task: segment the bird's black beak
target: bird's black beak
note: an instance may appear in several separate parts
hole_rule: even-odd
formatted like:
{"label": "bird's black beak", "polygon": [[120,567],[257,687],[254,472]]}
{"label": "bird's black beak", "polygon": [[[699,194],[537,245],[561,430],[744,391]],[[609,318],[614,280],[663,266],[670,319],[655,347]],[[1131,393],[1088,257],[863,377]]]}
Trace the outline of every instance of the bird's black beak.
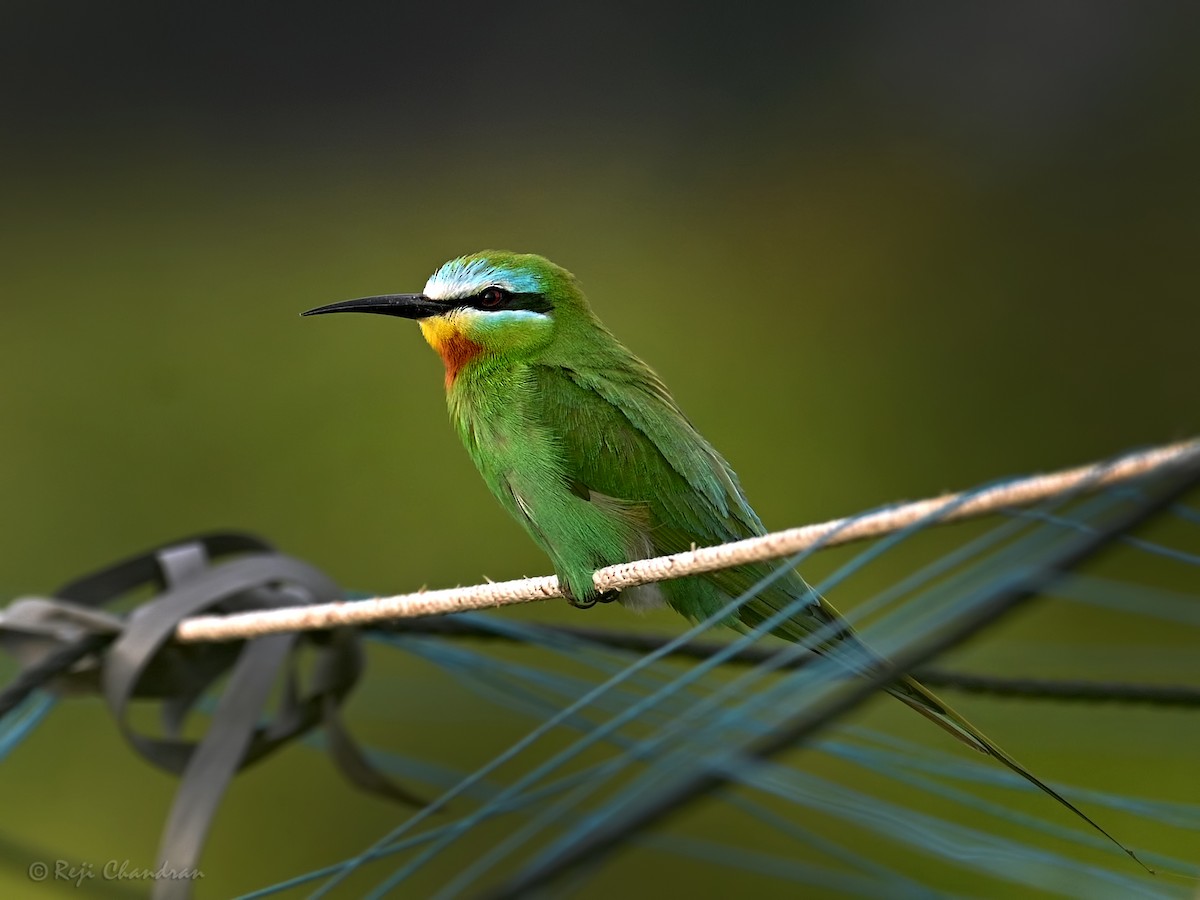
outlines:
{"label": "bird's black beak", "polygon": [[422,294],[396,294],[367,297],[334,303],[308,310],[301,314],[304,316],[343,312],[355,312],[381,314],[414,319],[421,319],[442,313],[447,310],[447,305],[431,299]]}

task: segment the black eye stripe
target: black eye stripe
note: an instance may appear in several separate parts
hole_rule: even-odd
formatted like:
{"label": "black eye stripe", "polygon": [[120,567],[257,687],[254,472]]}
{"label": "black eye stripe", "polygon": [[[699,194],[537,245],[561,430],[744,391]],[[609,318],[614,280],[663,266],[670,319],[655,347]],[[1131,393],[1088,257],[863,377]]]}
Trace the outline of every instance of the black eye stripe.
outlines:
{"label": "black eye stripe", "polygon": [[516,310],[528,310],[540,313],[547,313],[553,309],[553,305],[541,293],[527,292],[512,292],[504,291],[504,300],[499,303],[485,301],[484,292],[456,301],[457,306],[479,309],[483,311]]}

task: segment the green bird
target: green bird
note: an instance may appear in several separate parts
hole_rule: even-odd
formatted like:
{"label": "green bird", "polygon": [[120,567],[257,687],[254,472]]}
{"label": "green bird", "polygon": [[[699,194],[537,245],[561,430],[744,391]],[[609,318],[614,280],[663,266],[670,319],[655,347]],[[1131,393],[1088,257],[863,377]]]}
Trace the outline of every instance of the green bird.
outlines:
{"label": "green bird", "polygon": [[[446,262],[428,280],[422,293],[375,296],[336,303],[306,311],[304,315],[344,312],[374,313],[417,320],[425,339],[443,358],[449,416],[489,489],[550,558],[569,601],[584,606],[613,597],[597,595],[592,575],[599,567],[762,535],[766,530],[748,502],[730,465],[693,426],[654,371],[620,343],[593,313],[574,275],[539,255],[484,251]],[[740,606],[731,626],[750,629],[804,597],[804,606],[772,631],[781,638],[799,642],[819,629],[828,636],[813,649],[824,653],[839,645],[860,672],[882,663],[831,607],[794,570]],[[713,616],[771,572],[770,564],[759,563],[628,589],[620,594],[622,604],[641,608],[665,604],[694,621]],[[914,678],[904,677],[887,691],[975,750],[991,756],[1051,796],[1134,858],[1138,858],[1075,806],[1042,782]]]}

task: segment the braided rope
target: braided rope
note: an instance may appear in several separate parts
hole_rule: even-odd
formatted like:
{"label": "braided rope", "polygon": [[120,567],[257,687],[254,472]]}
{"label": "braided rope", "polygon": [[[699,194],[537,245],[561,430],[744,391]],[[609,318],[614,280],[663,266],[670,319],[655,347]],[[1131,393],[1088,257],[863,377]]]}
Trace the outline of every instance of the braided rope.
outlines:
{"label": "braided rope", "polygon": [[[835,546],[892,533],[927,519],[945,523],[978,517],[1011,507],[1025,506],[1075,491],[1093,491],[1200,459],[1200,438],[1122,456],[1116,460],[1006,482],[978,491],[952,493],[856,516],[784,530],[759,537],[606,567],[594,573],[594,586],[601,593],[758,562],[787,557],[817,545]],[[346,601],[218,616],[201,616],[181,621],[174,638],[183,643],[226,641],[292,631],[318,630],[390,620],[479,610],[564,597],[555,575],[354,601]]]}

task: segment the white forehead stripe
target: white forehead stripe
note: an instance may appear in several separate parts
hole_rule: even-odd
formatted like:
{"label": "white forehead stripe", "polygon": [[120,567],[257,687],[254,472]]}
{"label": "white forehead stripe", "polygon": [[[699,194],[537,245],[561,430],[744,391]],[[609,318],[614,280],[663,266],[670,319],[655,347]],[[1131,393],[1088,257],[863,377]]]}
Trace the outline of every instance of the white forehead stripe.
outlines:
{"label": "white forehead stripe", "polygon": [[496,286],[514,293],[534,293],[540,290],[538,279],[532,273],[493,265],[486,258],[479,257],[452,260],[441,266],[425,284],[424,295],[434,300],[451,300],[473,296],[489,286]]}

